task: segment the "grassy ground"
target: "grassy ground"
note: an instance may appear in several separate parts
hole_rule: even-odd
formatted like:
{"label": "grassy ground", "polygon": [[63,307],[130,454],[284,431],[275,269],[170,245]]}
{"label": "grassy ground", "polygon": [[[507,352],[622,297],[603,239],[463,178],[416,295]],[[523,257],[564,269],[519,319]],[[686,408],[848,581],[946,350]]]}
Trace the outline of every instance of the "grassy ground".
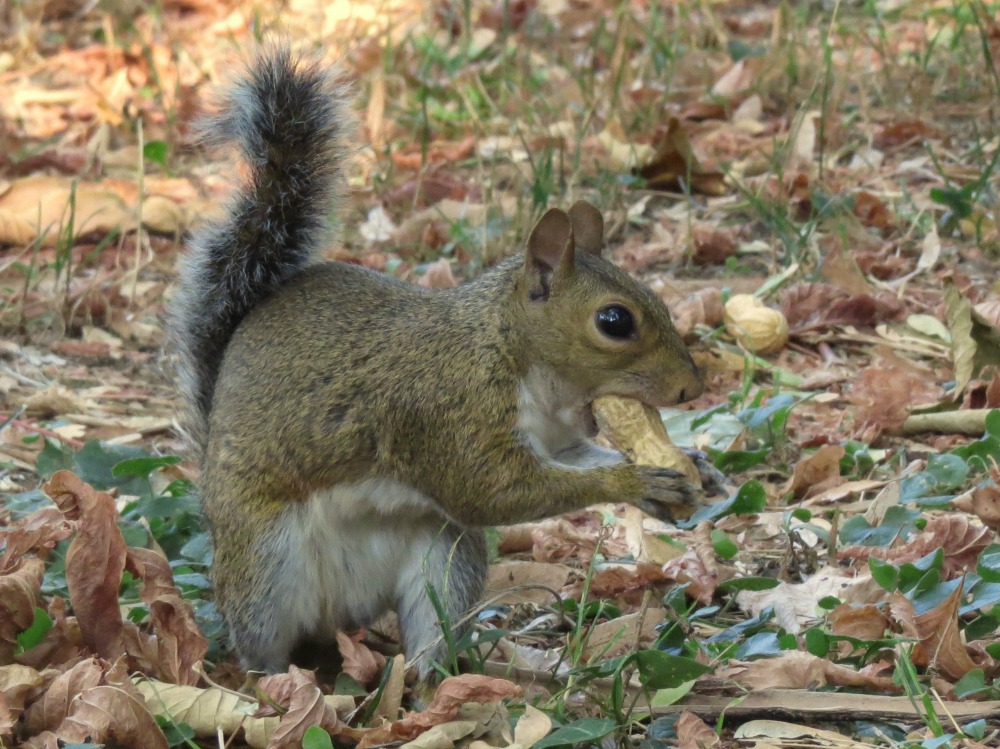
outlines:
{"label": "grassy ground", "polygon": [[[798,746],[790,734],[891,746],[995,746],[1000,728],[1000,545],[1000,417],[1000,241],[996,220],[1000,98],[1000,5],[979,2],[669,3],[529,0],[489,3],[163,1],[157,4],[9,3],[0,12],[0,394],[0,522],[0,742],[116,741],[132,746],[215,743],[216,728],[241,746],[306,746],[400,744],[435,726],[423,741],[533,745]],[[605,212],[610,257],[662,294],[709,380],[706,396],[665,418],[674,441],[703,450],[732,481],[733,495],[676,530],[613,506],[497,532],[493,596],[477,614],[478,641],[458,643],[464,670],[494,678],[460,677],[423,714],[399,717],[408,699],[387,630],[341,639],[344,676],[319,684],[300,671],[259,683],[272,717],[248,718],[254,707],[225,690],[245,686],[211,602],[208,548],[189,481],[197,477],[172,429],[174,401],[160,320],[187,232],[220,204],[239,171],[193,142],[191,123],[242,51],[275,28],[301,47],[338,61],[358,93],[359,139],[341,237],[328,254],[434,288],[460,283],[517,249],[544,208],[588,198]],[[609,424],[610,439],[653,461],[670,449],[652,432],[619,435]],[[739,294],[753,294],[765,307],[749,310]]]}

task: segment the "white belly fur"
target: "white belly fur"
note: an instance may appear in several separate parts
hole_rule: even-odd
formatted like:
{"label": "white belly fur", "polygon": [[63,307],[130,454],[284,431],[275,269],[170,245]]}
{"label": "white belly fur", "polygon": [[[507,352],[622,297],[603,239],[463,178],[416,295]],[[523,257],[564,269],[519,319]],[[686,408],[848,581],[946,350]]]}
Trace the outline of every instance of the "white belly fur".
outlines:
{"label": "white belly fur", "polygon": [[337,487],[313,494],[306,502],[288,508],[274,542],[273,553],[281,560],[278,584],[284,588],[281,598],[284,623],[298,634],[332,639],[336,630],[369,625],[382,614],[396,606],[400,592],[414,585],[423,586],[422,565],[446,521],[432,500],[412,488],[389,480],[373,480]]}

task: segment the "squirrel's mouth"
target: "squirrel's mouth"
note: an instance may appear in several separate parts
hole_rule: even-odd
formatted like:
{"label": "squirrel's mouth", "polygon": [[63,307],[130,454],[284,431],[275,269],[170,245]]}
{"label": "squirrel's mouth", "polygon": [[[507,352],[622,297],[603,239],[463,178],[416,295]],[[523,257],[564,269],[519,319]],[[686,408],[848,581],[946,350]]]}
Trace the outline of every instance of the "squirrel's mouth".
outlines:
{"label": "squirrel's mouth", "polygon": [[584,404],[582,411],[582,421],[585,435],[589,438],[593,438],[597,436],[599,429],[596,417],[593,408],[593,401]]}

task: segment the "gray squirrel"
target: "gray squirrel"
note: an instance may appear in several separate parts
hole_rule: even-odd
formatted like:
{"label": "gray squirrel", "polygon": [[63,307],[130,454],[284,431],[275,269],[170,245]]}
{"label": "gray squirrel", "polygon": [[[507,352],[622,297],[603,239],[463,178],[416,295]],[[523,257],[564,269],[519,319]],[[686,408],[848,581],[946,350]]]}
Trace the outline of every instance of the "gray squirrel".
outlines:
{"label": "gray squirrel", "polygon": [[676,470],[628,464],[620,453],[594,444],[593,399],[614,394],[662,407],[699,396],[703,381],[659,297],[602,257],[603,218],[588,202],[546,212],[532,230],[523,250],[464,286],[428,291],[357,266],[321,260],[346,188],[344,170],[353,131],[348,95],[329,68],[274,44],[259,48],[228,89],[205,130],[215,143],[234,142],[248,169],[221,215],[193,237],[167,323],[187,409],[181,423],[201,464],[200,491],[213,542],[215,595],[244,668],[273,672],[285,670],[298,646],[333,642],[336,630],[365,626],[390,609],[397,613],[405,652],[425,679],[445,653],[439,618],[426,589],[432,585],[453,624],[467,614],[482,594],[488,564],[484,527],[536,520],[603,502],[629,502],[664,520],[690,516],[700,493]]}

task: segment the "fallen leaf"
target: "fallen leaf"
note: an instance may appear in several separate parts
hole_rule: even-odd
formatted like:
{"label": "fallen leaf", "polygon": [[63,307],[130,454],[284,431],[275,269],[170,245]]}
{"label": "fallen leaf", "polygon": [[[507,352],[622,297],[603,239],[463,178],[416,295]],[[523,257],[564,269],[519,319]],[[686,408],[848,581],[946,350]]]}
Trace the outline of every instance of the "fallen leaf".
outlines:
{"label": "fallen leaf", "polygon": [[945,580],[952,579],[966,570],[975,569],[980,554],[993,540],[993,534],[989,528],[971,523],[967,515],[954,513],[930,516],[923,531],[901,546],[890,548],[863,545],[842,547],[838,552],[838,558],[866,561],[872,557],[898,565],[914,562],[939,548],[943,551],[942,575]]}
{"label": "fallen leaf", "polygon": [[84,690],[72,701],[70,713],[54,731],[40,733],[34,740],[39,743],[45,742],[47,734],[61,741],[71,743],[113,743],[135,749],[168,749],[168,743],[155,719],[143,703],[121,688],[101,685]]}
{"label": "fallen leaf", "polygon": [[375,686],[384,668],[386,661],[385,656],[374,652],[363,643],[364,631],[351,636],[338,630],[336,637],[340,654],[343,660],[342,671],[353,678],[360,684],[367,687]]}
{"label": "fallen leaf", "polygon": [[46,730],[55,731],[69,715],[72,701],[85,691],[101,684],[103,677],[103,670],[96,658],[88,658],[80,661],[54,679],[48,687],[41,699],[31,705],[25,716],[25,731],[30,734],[36,734]]}
{"label": "fallen leaf", "polygon": [[712,196],[722,196],[730,191],[721,172],[704,168],[698,161],[693,152],[687,133],[678,118],[671,118],[664,138],[651,159],[635,172],[644,178],[648,189],[672,191],[683,191],[685,184],[693,191]]}
{"label": "fallen leaf", "polygon": [[796,462],[792,476],[781,489],[782,494],[791,493],[794,499],[801,499],[827,490],[841,483],[840,470],[840,461],[846,453],[842,445],[823,445],[816,452],[802,457]]}
{"label": "fallen leaf", "polygon": [[995,531],[1000,530],[1000,486],[994,483],[989,483],[974,489],[969,494],[964,494],[952,501],[953,506],[962,511],[974,514],[988,526]]}
{"label": "fallen leaf", "polygon": [[838,325],[873,326],[879,322],[896,319],[901,316],[902,307],[893,295],[882,292],[854,294],[831,284],[797,284],[784,291],[781,298],[781,308],[793,333],[801,333],[808,330],[824,330]]}
{"label": "fallen leaf", "polygon": [[720,326],[724,316],[724,306],[721,290],[713,287],[701,290],[670,306],[673,321],[681,337],[685,338],[694,331],[695,326],[700,324],[712,327]]}
{"label": "fallen leaf", "polygon": [[878,129],[873,143],[878,149],[895,148],[909,144],[922,143],[929,139],[938,139],[942,137],[941,132],[920,120],[912,119],[908,120],[902,120],[885,125]]}
{"label": "fallen leaf", "polygon": [[977,666],[968,653],[958,625],[958,613],[963,597],[962,585],[956,585],[952,593],[939,605],[930,610],[916,616],[914,620],[917,632],[923,645],[931,666],[938,668],[954,680],[960,679]]}
{"label": "fallen leaf", "polygon": [[[71,604],[76,615],[85,641],[93,651],[108,660],[114,660],[124,653],[122,617],[118,605],[118,595],[125,566],[126,547],[117,523],[117,512],[111,494],[97,491],[69,471],[60,470],[42,487],[68,519],[78,520],[78,532],[71,542],[66,555],[66,576]],[[103,698],[112,699],[102,691]]]}
{"label": "fallen leaf", "polygon": [[524,690],[508,680],[473,674],[465,674],[446,679],[438,686],[433,700],[425,711],[411,713],[387,725],[376,727],[366,733],[357,747],[363,749],[392,741],[411,740],[434,726],[449,722],[457,716],[461,706],[469,702],[485,703],[520,696]]}
{"label": "fallen leaf", "polygon": [[504,559],[498,563],[490,566],[488,579],[486,585],[486,595],[492,599],[499,594],[500,598],[495,600],[498,605],[506,605],[528,603],[544,604],[552,602],[568,582],[572,569],[563,564]]}
{"label": "fallen leaf", "polygon": [[440,259],[428,265],[424,274],[418,279],[418,285],[427,288],[439,289],[446,288],[452,288],[458,286],[458,282],[453,273],[451,265],[447,258],[440,258]]}
{"label": "fallen leaf", "polygon": [[716,589],[721,582],[736,576],[736,570],[717,561],[710,536],[713,525],[707,521],[699,524],[686,552],[679,558],[670,561],[662,567],[665,577],[688,585],[685,592],[706,605],[711,602]]}
{"label": "fallen leaf", "polygon": [[582,654],[583,660],[589,663],[595,658],[612,658],[633,650],[650,647],[659,634],[657,628],[664,621],[665,613],[662,608],[651,608],[646,610],[624,615],[611,620],[598,623],[591,627],[586,638]]}
{"label": "fallen leaf", "polygon": [[194,685],[201,680],[199,666],[208,648],[208,643],[197,624],[191,604],[183,599],[173,580],[172,572],[167,559],[159,552],[147,549],[128,548],[125,567],[143,582],[140,592],[142,599],[149,607],[153,631],[157,639],[156,672],[161,678],[174,683]]}
{"label": "fallen leaf", "polygon": [[721,745],[721,738],[705,722],[692,712],[685,710],[680,715],[675,725],[679,749],[709,749]]}
{"label": "fallen leaf", "polygon": [[781,689],[814,689],[825,686],[838,686],[860,688],[883,692],[896,693],[901,691],[890,676],[879,675],[885,670],[885,664],[873,663],[858,670],[850,666],[838,665],[827,659],[818,657],[804,651],[784,651],[777,656],[747,663],[733,660],[725,667],[716,671],[715,676],[722,679],[730,678],[754,690]]}
{"label": "fallen leaf", "polygon": [[737,235],[739,231],[734,227],[721,227],[701,222],[691,225],[690,234],[692,249],[691,258],[694,263],[700,265],[710,265],[723,264],[729,258],[736,254],[738,247]]}
{"label": "fallen leaf", "polygon": [[[314,674],[302,670],[293,665],[289,667],[287,679],[282,685],[283,698],[280,703],[286,710],[280,718],[277,726],[267,744],[267,749],[289,749],[300,746],[306,730],[313,725],[318,725],[333,736],[339,736],[343,725],[335,710],[328,705],[316,682]],[[267,689],[276,683],[272,681],[258,686],[270,695]]]}

